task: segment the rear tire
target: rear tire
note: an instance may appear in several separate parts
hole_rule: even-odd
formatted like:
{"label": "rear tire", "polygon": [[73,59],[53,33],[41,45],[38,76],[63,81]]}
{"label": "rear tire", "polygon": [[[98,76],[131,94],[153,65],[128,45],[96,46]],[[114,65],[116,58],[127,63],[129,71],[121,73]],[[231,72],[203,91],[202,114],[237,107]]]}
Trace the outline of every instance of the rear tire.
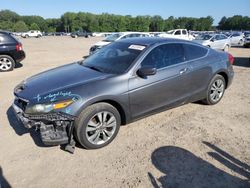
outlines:
{"label": "rear tire", "polygon": [[225,80],[223,76],[217,74],[217,75],[214,76],[209,85],[207,91],[206,97],[202,102],[208,105],[213,105],[218,103],[222,98],[224,94],[226,86],[226,84]]}
{"label": "rear tire", "polygon": [[0,55],[0,72],[4,72],[11,71],[13,70],[15,66],[15,62],[13,58],[7,55]]}
{"label": "rear tire", "polygon": [[116,136],[118,132],[120,127],[121,121],[120,115],[116,108],[111,105],[107,103],[97,103],[88,107],[84,110],[81,113],[75,122],[75,135],[78,141],[84,148],[89,149],[97,149],[105,146],[112,142],[112,141]]}

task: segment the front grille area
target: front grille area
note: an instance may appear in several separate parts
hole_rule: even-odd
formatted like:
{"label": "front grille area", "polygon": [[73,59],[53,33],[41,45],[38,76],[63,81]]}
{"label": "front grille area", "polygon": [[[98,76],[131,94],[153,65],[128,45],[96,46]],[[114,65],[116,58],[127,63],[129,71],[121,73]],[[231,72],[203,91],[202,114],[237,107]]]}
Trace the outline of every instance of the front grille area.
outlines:
{"label": "front grille area", "polygon": [[15,100],[15,104],[24,111],[25,111],[26,108],[28,104],[28,101],[17,97]]}

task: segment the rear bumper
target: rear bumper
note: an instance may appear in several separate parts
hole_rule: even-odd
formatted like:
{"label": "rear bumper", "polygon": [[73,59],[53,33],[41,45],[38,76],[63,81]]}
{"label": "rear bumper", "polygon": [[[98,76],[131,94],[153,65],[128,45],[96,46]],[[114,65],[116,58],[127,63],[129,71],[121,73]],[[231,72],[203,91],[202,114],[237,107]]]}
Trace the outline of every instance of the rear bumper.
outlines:
{"label": "rear bumper", "polygon": [[227,88],[231,86],[234,76],[234,73],[232,65],[230,69],[228,72],[228,79]]}
{"label": "rear bumper", "polygon": [[69,141],[70,136],[71,138],[71,131],[74,121],[74,117],[67,114],[61,113],[56,113],[37,115],[29,115],[24,113],[23,110],[14,103],[13,103],[12,107],[17,118],[24,126],[24,127],[29,128],[35,127],[39,129],[42,142],[46,145],[54,145],[67,144]]}
{"label": "rear bumper", "polygon": [[26,55],[24,51],[20,51],[16,53],[14,57],[16,62],[18,63],[22,61],[24,58],[25,60]]}

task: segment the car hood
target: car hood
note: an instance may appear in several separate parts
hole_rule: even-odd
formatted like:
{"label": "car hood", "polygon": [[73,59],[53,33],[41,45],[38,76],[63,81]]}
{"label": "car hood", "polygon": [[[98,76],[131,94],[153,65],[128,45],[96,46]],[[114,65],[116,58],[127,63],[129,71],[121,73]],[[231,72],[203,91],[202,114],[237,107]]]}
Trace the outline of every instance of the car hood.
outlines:
{"label": "car hood", "polygon": [[73,63],[43,72],[27,79],[22,83],[17,86],[14,91],[16,96],[26,99],[30,101],[38,96],[42,96],[53,95],[58,93],[64,95],[68,93],[71,88],[75,88],[76,86],[86,84],[95,81],[99,80],[104,79],[111,76],[111,74],[102,73],[88,68],[83,66],[78,63]]}

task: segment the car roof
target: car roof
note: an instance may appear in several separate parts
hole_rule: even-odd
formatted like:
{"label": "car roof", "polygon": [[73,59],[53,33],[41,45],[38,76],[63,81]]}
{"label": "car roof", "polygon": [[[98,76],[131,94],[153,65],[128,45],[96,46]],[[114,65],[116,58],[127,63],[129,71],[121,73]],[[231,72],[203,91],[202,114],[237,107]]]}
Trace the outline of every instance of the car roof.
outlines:
{"label": "car roof", "polygon": [[119,42],[123,42],[128,43],[140,45],[149,46],[160,43],[175,42],[189,42],[189,41],[178,39],[169,38],[153,37],[136,37],[127,39],[119,40]]}
{"label": "car roof", "polygon": [[11,32],[4,31],[0,31],[0,34],[10,34]]}

